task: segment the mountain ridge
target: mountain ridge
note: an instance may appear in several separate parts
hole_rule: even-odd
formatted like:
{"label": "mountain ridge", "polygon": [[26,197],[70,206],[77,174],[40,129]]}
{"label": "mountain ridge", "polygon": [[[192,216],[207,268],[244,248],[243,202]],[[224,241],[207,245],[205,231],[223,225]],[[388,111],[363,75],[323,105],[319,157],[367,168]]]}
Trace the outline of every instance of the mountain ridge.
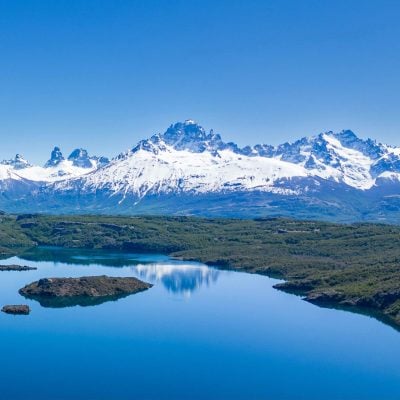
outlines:
{"label": "mountain ridge", "polygon": [[[66,159],[59,148],[55,147],[44,167],[34,166],[18,154],[14,160],[0,162],[0,206],[6,210],[74,213],[79,212],[138,213],[149,212],[144,204],[154,201],[167,213],[185,213],[205,215],[218,204],[225,204],[212,215],[252,216],[285,215],[318,218],[318,214],[313,211],[317,203],[321,218],[341,220],[340,209],[355,209],[349,220],[400,221],[400,210],[397,199],[400,189],[400,148],[379,143],[371,139],[360,139],[351,129],[335,133],[331,131],[274,146],[266,144],[258,144],[241,148],[232,142],[225,142],[220,135],[212,130],[207,131],[191,119],[170,125],[165,132],[140,141],[137,145],[110,160],[104,157],[90,156],[86,150],[77,148]],[[207,196],[219,200],[214,204],[205,205]],[[172,203],[172,198],[183,207],[180,211]],[[228,198],[233,211],[224,209]],[[10,204],[17,199],[20,205]],[[371,215],[371,209],[377,210]],[[298,204],[293,211],[293,204]],[[329,217],[330,208],[333,215]]]}

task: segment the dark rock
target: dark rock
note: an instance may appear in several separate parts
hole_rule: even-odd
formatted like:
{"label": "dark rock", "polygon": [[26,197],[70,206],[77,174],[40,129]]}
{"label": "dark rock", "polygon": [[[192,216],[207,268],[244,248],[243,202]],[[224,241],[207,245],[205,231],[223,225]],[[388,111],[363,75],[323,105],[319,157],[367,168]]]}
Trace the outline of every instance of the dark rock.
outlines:
{"label": "dark rock", "polygon": [[374,302],[373,306],[377,306],[380,308],[384,308],[394,303],[400,299],[400,289],[396,289],[394,290],[390,290],[382,292],[376,293],[373,297]]}
{"label": "dark rock", "polygon": [[63,155],[59,147],[54,147],[53,151],[51,153],[51,157],[47,162],[45,165],[45,168],[53,167],[56,166],[61,163],[64,159]]}
{"label": "dark rock", "polygon": [[292,281],[288,281],[276,284],[273,286],[274,288],[288,293],[299,294],[308,292],[314,289],[317,285],[315,281],[307,280],[296,280]]}
{"label": "dark rock", "polygon": [[101,304],[106,301],[114,300],[149,289],[152,285],[133,277],[87,276],[89,277],[71,278],[44,278],[30,284],[19,290],[19,293],[24,296],[38,301],[43,307],[64,307],[78,305],[85,306]]}
{"label": "dark rock", "polygon": [[0,271],[24,271],[35,270],[38,268],[34,267],[25,266],[15,265],[0,265]]}
{"label": "dark rock", "polygon": [[399,289],[383,292],[379,292],[371,296],[352,296],[348,297],[343,294],[332,289],[327,289],[327,290],[309,293],[306,297],[305,300],[315,304],[323,305],[334,304],[345,306],[359,307],[379,309],[384,309],[390,306],[400,299],[400,291]]}
{"label": "dark rock", "polygon": [[1,311],[8,314],[23,315],[27,315],[30,313],[30,309],[28,305],[4,305]]}
{"label": "dark rock", "polygon": [[73,165],[82,168],[91,168],[93,165],[91,160],[88,154],[87,150],[80,148],[81,149],[76,149],[72,152],[68,158],[68,160],[73,162]]}
{"label": "dark rock", "polygon": [[327,290],[309,293],[306,297],[305,300],[316,304],[324,304],[341,303],[345,298],[343,294],[333,289],[327,289]]}

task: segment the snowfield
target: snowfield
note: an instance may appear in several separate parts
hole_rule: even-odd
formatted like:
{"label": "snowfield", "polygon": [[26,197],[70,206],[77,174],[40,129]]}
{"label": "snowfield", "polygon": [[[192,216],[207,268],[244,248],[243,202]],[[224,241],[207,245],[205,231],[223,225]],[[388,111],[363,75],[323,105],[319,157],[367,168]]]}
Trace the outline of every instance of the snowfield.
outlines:
{"label": "snowfield", "polygon": [[97,196],[101,194],[109,198],[118,198],[118,204],[131,197],[137,201],[149,195],[207,194],[245,192],[269,193],[285,196],[297,196],[314,194],[315,198],[310,200],[310,204],[319,204],[317,193],[329,193],[335,186],[363,192],[376,191],[381,184],[390,185],[390,195],[397,194],[393,185],[400,184],[400,148],[388,146],[369,139],[361,139],[348,129],[339,133],[329,132],[301,139],[293,143],[285,143],[276,147],[264,144],[239,148],[235,143],[222,141],[222,137],[212,131],[207,132],[192,120],[170,126],[164,133],[139,142],[135,147],[111,160],[101,157],[92,157],[83,149],[75,149],[66,160],[58,146],[53,150],[50,158],[44,166],[33,166],[19,154],[12,160],[0,162],[0,185],[5,195],[19,182],[18,196],[23,198],[23,190],[29,197],[29,182],[33,183],[31,191],[56,197],[65,193],[72,197],[83,198],[87,195]]}

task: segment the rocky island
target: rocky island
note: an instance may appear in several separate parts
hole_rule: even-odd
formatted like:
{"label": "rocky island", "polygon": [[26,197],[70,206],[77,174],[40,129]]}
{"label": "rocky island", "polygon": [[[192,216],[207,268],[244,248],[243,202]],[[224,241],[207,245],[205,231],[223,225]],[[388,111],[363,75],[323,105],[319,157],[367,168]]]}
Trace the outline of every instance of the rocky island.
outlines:
{"label": "rocky island", "polygon": [[0,271],[24,271],[35,270],[38,268],[34,267],[24,266],[18,265],[14,265],[0,265]]}
{"label": "rocky island", "polygon": [[30,313],[30,309],[28,305],[5,305],[2,309],[1,311],[8,314],[21,315],[27,315]]}
{"label": "rocky island", "polygon": [[24,296],[38,301],[43,307],[63,307],[79,305],[83,306],[96,305],[107,301],[114,300],[133,294],[147,290],[153,286],[134,277],[110,277],[104,276],[91,276],[75,278],[44,278],[30,284],[19,290],[19,293]]}

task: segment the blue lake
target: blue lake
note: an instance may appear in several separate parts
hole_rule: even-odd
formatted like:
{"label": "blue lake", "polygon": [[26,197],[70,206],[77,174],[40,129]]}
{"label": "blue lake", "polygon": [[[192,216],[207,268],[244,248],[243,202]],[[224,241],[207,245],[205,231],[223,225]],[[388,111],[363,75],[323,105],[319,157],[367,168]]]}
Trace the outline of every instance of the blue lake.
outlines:
{"label": "blue lake", "polygon": [[[271,287],[278,281],[263,276],[217,270],[201,264],[177,261],[164,256],[45,248],[40,248],[18,257],[0,261],[1,265],[14,263],[39,267],[37,271],[17,272],[0,272],[0,304],[30,304],[30,316],[13,316],[0,313],[0,399],[52,399],[247,399],[353,399],[400,399],[400,332],[370,317],[337,310],[320,308],[303,301],[298,297],[280,292]],[[148,291],[98,305],[85,307],[45,308],[33,300],[26,300],[17,293],[19,288],[42,277],[74,277],[87,275],[135,276],[156,285]]]}

